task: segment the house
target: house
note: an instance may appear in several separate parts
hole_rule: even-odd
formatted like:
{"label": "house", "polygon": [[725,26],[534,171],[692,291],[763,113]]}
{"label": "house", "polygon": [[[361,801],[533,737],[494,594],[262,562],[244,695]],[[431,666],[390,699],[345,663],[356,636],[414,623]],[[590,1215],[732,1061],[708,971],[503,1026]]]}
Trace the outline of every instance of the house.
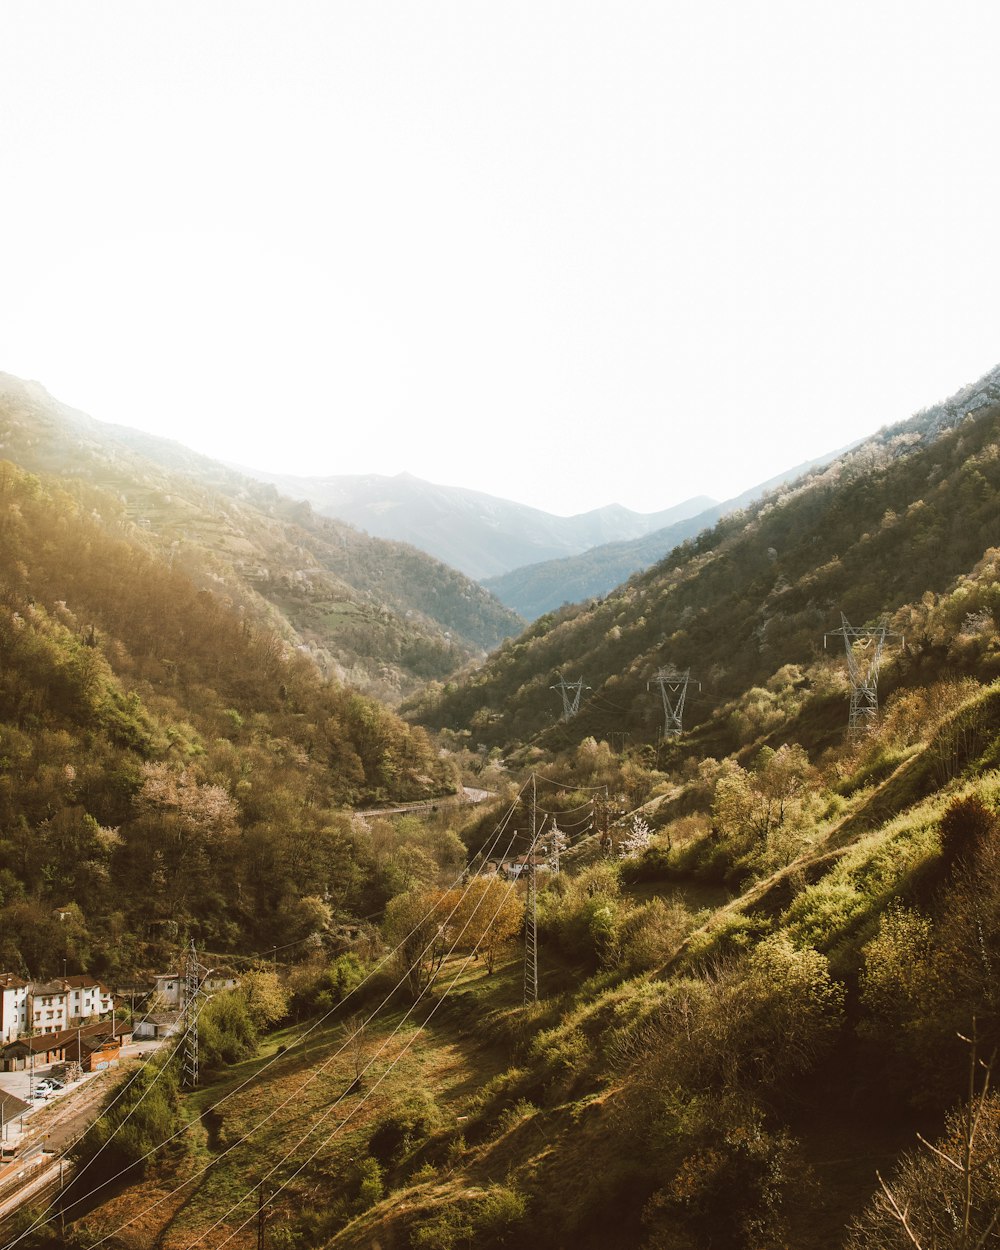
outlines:
{"label": "house", "polygon": [[31,1109],[31,1104],[0,1088],[0,1124],[7,1125],[13,1120]]}
{"label": "house", "polygon": [[27,1009],[28,983],[12,973],[1,973],[0,978],[0,1045],[13,1040],[27,1028]]}
{"label": "house", "polygon": [[101,1016],[111,1012],[114,1004],[110,990],[89,974],[82,974],[63,978],[67,991],[67,1010],[68,1014],[67,1027],[74,1027],[81,1024],[94,1015]]}
{"label": "house", "polygon": [[156,974],[154,978],[155,986],[154,995],[155,1001],[172,1008],[178,1008],[183,1000],[185,979],[178,971],[162,974]]}
{"label": "house", "polygon": [[134,1029],[135,1038],[139,1040],[149,1039],[160,1040],[177,1032],[181,1026],[183,1017],[179,1011],[148,1014],[136,1021]]}
{"label": "house", "polygon": [[[155,975],[155,1001],[172,1010],[183,1009],[186,997],[186,978],[181,971]],[[238,979],[236,972],[228,967],[223,966],[218,968],[208,970],[200,983],[199,989],[206,995],[237,987]]]}
{"label": "house", "polygon": [[[93,1022],[54,1033],[23,1036],[0,1047],[0,1071],[23,1071],[33,1066],[37,1067],[64,1061],[71,1057],[69,1052],[78,1052],[82,1038],[84,1054],[87,1053],[87,1039],[112,1037],[117,1048],[132,1042],[133,1033],[131,1025],[118,1025],[112,1028],[107,1022]],[[89,1067],[87,1071],[98,1070]]]}
{"label": "house", "polygon": [[85,1033],[78,1031],[74,1032],[66,1047],[66,1059],[79,1063],[81,1071],[91,1073],[118,1065],[120,1059],[121,1039],[105,1027],[104,1032]]}
{"label": "house", "polygon": [[547,867],[547,860],[545,856],[535,855],[522,855],[504,861],[501,865],[501,871],[511,880],[516,880],[533,866],[537,869]]}
{"label": "house", "polygon": [[33,982],[28,985],[27,1021],[25,1031],[32,1033],[53,1033],[76,1027],[91,1018],[109,1013],[113,1007],[113,999],[110,990],[90,974],[80,974],[44,982]]}
{"label": "house", "polygon": [[51,1034],[63,1031],[69,1026],[68,1009],[68,991],[64,982],[57,980],[46,982],[31,982],[28,989],[27,1008],[27,1032],[33,1034]]}

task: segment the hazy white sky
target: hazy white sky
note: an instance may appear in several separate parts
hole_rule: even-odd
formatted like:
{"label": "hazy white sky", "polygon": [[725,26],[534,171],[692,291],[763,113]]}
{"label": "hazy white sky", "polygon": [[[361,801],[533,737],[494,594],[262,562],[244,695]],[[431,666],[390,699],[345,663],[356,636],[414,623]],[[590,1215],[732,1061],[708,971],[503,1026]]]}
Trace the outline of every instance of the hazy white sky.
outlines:
{"label": "hazy white sky", "polygon": [[58,397],[99,417],[170,435],[207,454],[295,473],[408,472],[568,513],[616,501],[647,512],[700,492],[723,499],[795,463],[909,415],[1000,362],[1000,96],[995,89],[1000,7],[993,1],[636,0],[453,0],[184,0],[0,1],[0,239],[0,369],[39,380]]}

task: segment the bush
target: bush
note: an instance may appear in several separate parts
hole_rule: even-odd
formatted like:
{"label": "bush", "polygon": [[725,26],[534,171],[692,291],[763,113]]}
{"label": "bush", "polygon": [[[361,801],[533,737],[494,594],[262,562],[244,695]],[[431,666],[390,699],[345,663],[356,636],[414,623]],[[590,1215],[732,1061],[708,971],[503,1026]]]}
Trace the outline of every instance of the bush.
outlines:
{"label": "bush", "polygon": [[623,969],[632,975],[661,966],[676,953],[680,945],[694,925],[694,918],[680,898],[666,900],[655,898],[644,906],[638,907],[627,916],[621,926],[619,935],[620,963]]}
{"label": "bush", "polygon": [[210,1073],[253,1056],[257,1051],[258,1037],[245,997],[239,989],[216,994],[204,1007],[199,1016],[199,1057],[202,1067]]}
{"label": "bush", "polygon": [[357,956],[352,953],[345,953],[338,956],[328,965],[320,970],[313,976],[300,978],[295,988],[293,1001],[295,1006],[307,1012],[327,1014],[348,997],[364,980],[365,970]]}
{"label": "bush", "polygon": [[131,1177],[143,1176],[149,1163],[147,1156],[159,1157],[158,1148],[175,1134],[182,1124],[176,1071],[173,1063],[163,1066],[151,1063],[119,1085],[107,1097],[105,1110],[71,1150],[71,1156],[77,1164],[77,1182],[85,1178],[86,1189],[92,1189],[99,1178],[123,1173]]}
{"label": "bush", "polygon": [[412,1094],[407,1102],[398,1106],[381,1118],[369,1140],[368,1146],[370,1154],[384,1167],[393,1166],[424,1141],[440,1126],[441,1119],[439,1110],[430,1095],[421,1089]]}
{"label": "bush", "polygon": [[526,1210],[526,1202],[523,1196],[510,1186],[492,1185],[474,1197],[465,1197],[445,1207],[412,1231],[410,1241],[413,1250],[455,1250],[459,1247],[475,1246],[479,1250],[491,1250],[495,1247],[520,1245]]}
{"label": "bush", "polygon": [[800,1183],[794,1140],[785,1133],[769,1129],[759,1109],[736,1101],[711,1099],[689,1108],[675,1152],[681,1154],[668,1184],[654,1193],[643,1211],[643,1220],[651,1233],[646,1250],[683,1250],[712,1246],[739,1247],[743,1250],[768,1250],[788,1244],[783,1211],[785,1199]]}

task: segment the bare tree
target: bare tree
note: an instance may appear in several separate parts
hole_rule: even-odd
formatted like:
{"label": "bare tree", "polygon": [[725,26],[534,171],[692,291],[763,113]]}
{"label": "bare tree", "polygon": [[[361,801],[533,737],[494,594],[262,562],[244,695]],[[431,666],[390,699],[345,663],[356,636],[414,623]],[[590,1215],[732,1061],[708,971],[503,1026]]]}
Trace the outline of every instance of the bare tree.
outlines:
{"label": "bare tree", "polygon": [[917,1134],[921,1148],[903,1157],[891,1184],[876,1172],[879,1189],[869,1206],[851,1230],[846,1250],[982,1250],[1000,1245],[1000,1098],[989,1089],[995,1053],[987,1063],[979,1058],[975,1027],[971,1038],[961,1037],[970,1047],[967,1101],[948,1116],[944,1134],[936,1144]]}

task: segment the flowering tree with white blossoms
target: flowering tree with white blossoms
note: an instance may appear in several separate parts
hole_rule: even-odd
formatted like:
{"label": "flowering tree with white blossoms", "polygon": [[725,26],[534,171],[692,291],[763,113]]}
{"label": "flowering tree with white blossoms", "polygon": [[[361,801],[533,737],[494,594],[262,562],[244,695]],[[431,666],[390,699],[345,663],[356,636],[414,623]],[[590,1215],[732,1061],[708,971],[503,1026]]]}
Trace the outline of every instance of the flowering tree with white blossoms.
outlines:
{"label": "flowering tree with white blossoms", "polygon": [[631,815],[629,831],[618,845],[618,854],[621,859],[637,858],[650,846],[653,830],[649,823],[638,813]]}

